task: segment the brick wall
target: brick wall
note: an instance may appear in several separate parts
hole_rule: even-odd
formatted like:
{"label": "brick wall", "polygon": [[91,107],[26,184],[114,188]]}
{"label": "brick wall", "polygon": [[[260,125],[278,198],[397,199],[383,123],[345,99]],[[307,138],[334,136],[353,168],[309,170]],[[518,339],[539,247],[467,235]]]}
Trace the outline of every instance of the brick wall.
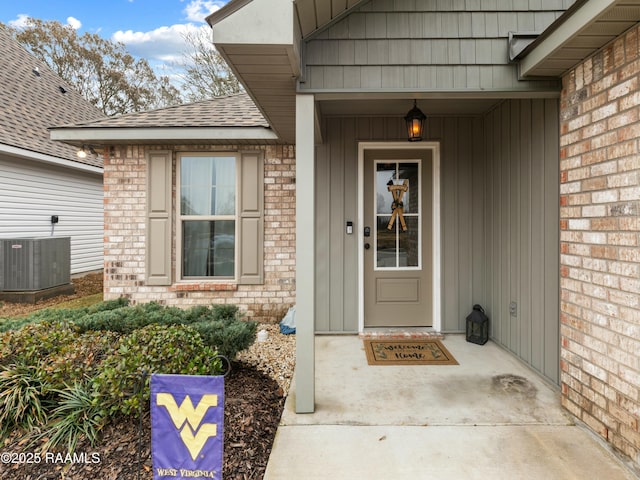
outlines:
{"label": "brick wall", "polygon": [[618,450],[631,458],[637,468],[640,463],[640,433],[638,427],[640,415],[640,139],[640,83],[639,28],[635,27],[564,76],[561,103],[561,374],[563,405]]}
{"label": "brick wall", "polygon": [[[219,303],[230,303],[238,305],[248,317],[261,321],[278,322],[294,302],[295,290],[295,154],[293,146],[269,146],[255,147],[263,150],[265,159],[264,172],[265,207],[264,214],[264,285],[246,285],[202,283],[176,284],[169,286],[146,286],[145,281],[146,200],[146,149],[193,151],[238,151],[237,147],[203,146],[129,146],[115,147],[111,155],[105,159],[104,179],[105,201],[105,299],[127,296],[133,303],[157,301],[167,305],[186,306]],[[175,154],[173,165],[174,189],[174,239],[175,235]],[[172,249],[173,263],[175,267],[176,254],[174,241]]]}

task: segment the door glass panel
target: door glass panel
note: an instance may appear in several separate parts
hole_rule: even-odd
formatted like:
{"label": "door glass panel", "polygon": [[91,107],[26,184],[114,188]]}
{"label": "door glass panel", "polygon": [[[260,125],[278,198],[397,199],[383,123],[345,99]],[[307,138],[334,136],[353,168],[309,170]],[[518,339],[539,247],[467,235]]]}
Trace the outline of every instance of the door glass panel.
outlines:
{"label": "door glass panel", "polygon": [[420,268],[420,243],[421,237],[420,206],[420,161],[376,161],[375,186],[375,209],[376,239],[375,243],[376,253],[376,269],[389,269]]}
{"label": "door glass panel", "polygon": [[391,205],[393,201],[393,197],[390,191],[388,191],[387,187],[389,183],[393,183],[396,173],[396,163],[377,163],[376,168],[376,214],[381,215],[388,215],[392,213]]}
{"label": "door glass panel", "polygon": [[378,216],[376,224],[376,250],[377,266],[382,268],[387,267],[396,267],[396,237],[395,232],[387,230],[387,226],[391,218],[390,216]]}
{"label": "door glass panel", "polygon": [[403,232],[398,235],[399,243],[399,267],[419,267],[419,255],[420,254],[418,216],[409,217],[408,215],[405,219],[407,227],[407,231]]}

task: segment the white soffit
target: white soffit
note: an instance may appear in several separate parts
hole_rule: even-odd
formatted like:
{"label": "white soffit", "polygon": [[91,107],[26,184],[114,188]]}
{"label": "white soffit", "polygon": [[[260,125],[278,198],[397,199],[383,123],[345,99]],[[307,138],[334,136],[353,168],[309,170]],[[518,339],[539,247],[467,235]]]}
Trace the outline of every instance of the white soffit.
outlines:
{"label": "white soffit", "polygon": [[577,3],[561,17],[544,33],[524,51],[520,64],[520,76],[525,77],[559,77],[593,53],[617,37],[640,21],[640,0],[589,0]]}
{"label": "white soffit", "polygon": [[296,37],[294,27],[294,9],[291,0],[236,0],[206,19],[213,28],[213,41],[216,47],[244,86],[265,118],[282,140],[292,143],[295,139],[295,82],[300,73],[300,63],[298,51],[299,41]]}
{"label": "white soffit", "polygon": [[367,0],[234,0],[206,19],[213,28],[213,43],[232,69],[269,123],[284,142],[295,143],[295,105],[296,83],[300,73],[300,60],[299,47],[302,39],[324,28]]}

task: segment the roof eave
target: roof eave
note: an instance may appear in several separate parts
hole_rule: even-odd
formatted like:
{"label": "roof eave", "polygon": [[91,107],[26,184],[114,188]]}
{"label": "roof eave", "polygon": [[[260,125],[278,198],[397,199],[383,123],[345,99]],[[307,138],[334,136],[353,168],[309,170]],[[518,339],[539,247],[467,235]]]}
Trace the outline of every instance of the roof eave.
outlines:
{"label": "roof eave", "polygon": [[173,128],[168,127],[136,128],[119,127],[115,128],[55,128],[50,130],[50,136],[52,140],[79,146],[86,144],[119,144],[136,142],[137,143],[171,143],[186,142],[190,143],[199,142],[203,143],[227,141],[231,144],[237,141],[276,142],[280,139],[270,128],[242,126],[244,127],[198,127],[191,128],[187,127]]}
{"label": "roof eave", "polygon": [[543,69],[545,62],[549,61],[552,55],[560,50],[590,25],[618,3],[618,0],[579,0],[552,24],[534,41],[523,50],[517,57],[520,61],[519,66],[520,77],[527,77],[540,76],[537,72]]}
{"label": "roof eave", "polygon": [[0,153],[27,160],[45,163],[52,165],[90,173],[102,175],[104,168],[87,164],[40,153],[4,144],[0,144]]}
{"label": "roof eave", "polygon": [[231,0],[225,5],[205,18],[206,22],[211,26],[216,24],[245,6],[253,0]]}

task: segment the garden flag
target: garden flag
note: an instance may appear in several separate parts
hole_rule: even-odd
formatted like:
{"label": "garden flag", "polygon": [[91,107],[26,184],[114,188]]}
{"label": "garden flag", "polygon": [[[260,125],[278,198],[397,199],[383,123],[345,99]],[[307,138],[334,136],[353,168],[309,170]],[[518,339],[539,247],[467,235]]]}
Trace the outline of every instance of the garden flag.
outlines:
{"label": "garden flag", "polygon": [[224,399],[224,376],[199,376],[152,374],[151,379],[151,448],[154,480],[159,479],[163,480],[204,478],[222,480],[223,451]]}

